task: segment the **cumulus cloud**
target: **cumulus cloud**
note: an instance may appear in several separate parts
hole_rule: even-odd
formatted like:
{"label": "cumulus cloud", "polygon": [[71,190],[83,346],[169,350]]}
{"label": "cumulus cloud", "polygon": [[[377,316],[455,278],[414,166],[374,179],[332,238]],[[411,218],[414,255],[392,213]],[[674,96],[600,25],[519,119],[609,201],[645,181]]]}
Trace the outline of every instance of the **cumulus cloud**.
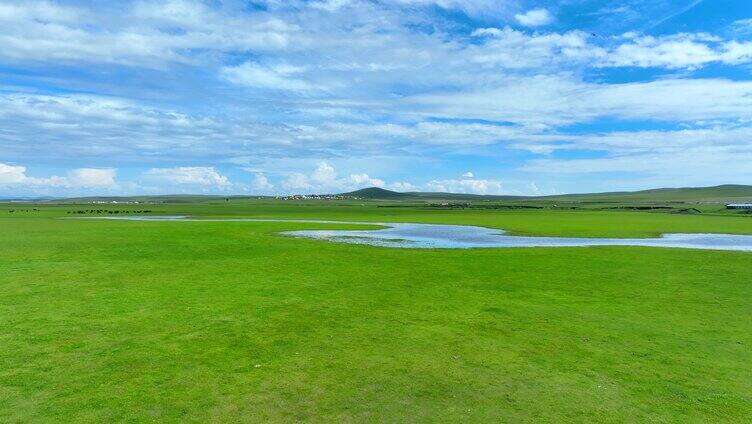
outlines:
{"label": "cumulus cloud", "polygon": [[502,194],[502,183],[496,180],[474,179],[469,178],[457,180],[453,179],[441,180],[433,180],[427,183],[426,187],[430,191],[459,193],[482,194]]}
{"label": "cumulus cloud", "polygon": [[369,175],[364,173],[365,174],[351,174],[348,179],[351,184],[358,187],[364,187],[362,186],[371,187],[379,187],[381,188],[385,186],[385,182],[383,180],[375,178],[371,178]]}
{"label": "cumulus cloud", "polygon": [[113,188],[117,186],[115,179],[116,173],[116,169],[106,168],[80,168],[69,171],[66,176],[34,177],[27,175],[27,168],[23,166],[0,163],[0,185],[7,186],[32,187],[53,187],[70,189],[71,188]]}
{"label": "cumulus cloud", "polygon": [[291,173],[282,183],[282,188],[288,191],[295,190],[308,190],[314,187],[309,183],[307,176],[301,173]]}
{"label": "cumulus cloud", "polygon": [[224,190],[230,188],[232,185],[228,178],[222,175],[213,167],[175,167],[173,168],[153,168],[145,172],[142,177],[144,181],[150,184],[155,184],[169,186],[190,186],[207,189],[213,189]]}
{"label": "cumulus cloud", "polygon": [[270,191],[274,189],[274,186],[263,173],[257,173],[255,176],[253,186],[254,189],[264,192]]}
{"label": "cumulus cloud", "polygon": [[67,179],[70,185],[78,187],[85,187],[89,188],[96,187],[111,187],[116,184],[115,179],[116,173],[115,169],[105,168],[107,169],[89,168],[80,168],[71,171],[68,175]]}
{"label": "cumulus cloud", "polygon": [[31,179],[26,175],[26,168],[22,166],[16,166],[0,163],[0,184],[21,184],[26,182]]}
{"label": "cumulus cloud", "polygon": [[536,27],[546,25],[551,23],[554,19],[552,14],[546,9],[540,8],[528,10],[527,12],[515,15],[515,18],[520,25],[531,27]]}
{"label": "cumulus cloud", "polygon": [[386,182],[380,179],[371,177],[365,173],[350,174],[345,177],[338,177],[337,173],[334,167],[325,161],[320,161],[310,175],[297,172],[291,173],[287,177],[282,183],[282,188],[288,192],[299,190],[304,192],[319,193],[335,193],[355,190],[360,188],[371,187],[382,187],[386,186]]}
{"label": "cumulus cloud", "polygon": [[418,187],[415,185],[411,183],[407,182],[396,182],[389,185],[388,189],[395,191],[402,192],[407,192],[418,191]]}
{"label": "cumulus cloud", "polygon": [[474,176],[475,175],[471,172],[469,171],[462,174],[462,177],[467,178],[473,178]]}
{"label": "cumulus cloud", "polygon": [[311,176],[311,180],[315,183],[319,185],[324,185],[324,186],[333,184],[336,180],[336,172],[333,166],[330,165],[326,162],[323,161],[318,163],[316,168],[313,172]]}

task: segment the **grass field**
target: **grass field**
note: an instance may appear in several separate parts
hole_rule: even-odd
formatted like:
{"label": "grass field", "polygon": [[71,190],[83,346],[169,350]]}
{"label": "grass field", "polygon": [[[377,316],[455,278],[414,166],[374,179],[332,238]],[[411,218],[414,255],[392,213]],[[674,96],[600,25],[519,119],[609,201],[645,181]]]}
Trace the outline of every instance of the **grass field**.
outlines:
{"label": "grass field", "polygon": [[[280,237],[278,231],[307,228],[349,228],[339,224],[223,222],[140,222],[63,219],[92,205],[0,205],[0,422],[256,422],[260,421],[371,422],[749,422],[752,412],[752,253],[621,247],[436,250],[392,249]],[[283,202],[243,201],[148,205],[154,214],[185,214],[208,217],[248,217],[474,224],[538,235],[622,237],[649,237],[665,232],[710,232],[752,234],[752,215],[685,215],[639,212],[542,210],[430,210],[419,208],[386,208],[379,202]],[[109,209],[144,209],[144,205],[105,206]]]}

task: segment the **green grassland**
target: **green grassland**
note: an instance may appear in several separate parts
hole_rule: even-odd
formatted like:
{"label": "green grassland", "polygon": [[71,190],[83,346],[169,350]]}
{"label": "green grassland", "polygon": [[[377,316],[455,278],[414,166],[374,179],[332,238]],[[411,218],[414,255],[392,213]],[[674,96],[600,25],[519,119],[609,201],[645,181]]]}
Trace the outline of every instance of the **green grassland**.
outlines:
{"label": "green grassland", "polygon": [[110,204],[0,204],[0,422],[480,422],[749,422],[752,410],[752,253],[623,247],[433,250],[393,249],[282,237],[278,231],[308,228],[356,228],[352,225],[266,222],[149,222],[73,219],[71,212],[92,209],[188,215],[199,217],[241,217],[447,223],[482,225],[532,235],[615,237],[648,237],[667,232],[710,232],[752,234],[752,215],[726,212],[720,205],[706,205],[701,214],[558,208],[532,209],[436,208],[421,204],[375,201],[290,201],[235,199],[212,199],[198,203]]}

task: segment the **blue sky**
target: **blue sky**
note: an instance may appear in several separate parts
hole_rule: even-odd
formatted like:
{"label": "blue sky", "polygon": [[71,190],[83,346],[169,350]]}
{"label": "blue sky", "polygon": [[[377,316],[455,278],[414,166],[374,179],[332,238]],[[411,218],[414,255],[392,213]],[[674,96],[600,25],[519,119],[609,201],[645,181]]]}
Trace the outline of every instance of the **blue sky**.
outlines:
{"label": "blue sky", "polygon": [[0,1],[0,196],[187,193],[268,194],[341,192],[369,186],[408,190],[531,195],[752,182],[752,2],[741,0],[463,0],[242,0],[94,1]]}

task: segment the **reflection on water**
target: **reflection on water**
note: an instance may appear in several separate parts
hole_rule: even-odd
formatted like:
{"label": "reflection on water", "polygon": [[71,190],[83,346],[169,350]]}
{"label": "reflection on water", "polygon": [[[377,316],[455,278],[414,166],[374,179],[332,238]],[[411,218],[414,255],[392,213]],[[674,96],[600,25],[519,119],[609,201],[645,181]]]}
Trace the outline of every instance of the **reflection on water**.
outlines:
{"label": "reflection on water", "polygon": [[666,234],[659,238],[637,239],[545,237],[507,235],[505,231],[474,226],[454,225],[357,222],[314,220],[246,219],[207,219],[195,220],[182,216],[128,216],[124,217],[102,217],[102,219],[188,221],[281,222],[353,224],[376,225],[388,227],[383,229],[367,230],[309,230],[287,231],[281,234],[293,236],[347,243],[399,248],[444,248],[545,247],[615,246],[640,246],[745,251],[752,251],[752,235],[702,234]]}

